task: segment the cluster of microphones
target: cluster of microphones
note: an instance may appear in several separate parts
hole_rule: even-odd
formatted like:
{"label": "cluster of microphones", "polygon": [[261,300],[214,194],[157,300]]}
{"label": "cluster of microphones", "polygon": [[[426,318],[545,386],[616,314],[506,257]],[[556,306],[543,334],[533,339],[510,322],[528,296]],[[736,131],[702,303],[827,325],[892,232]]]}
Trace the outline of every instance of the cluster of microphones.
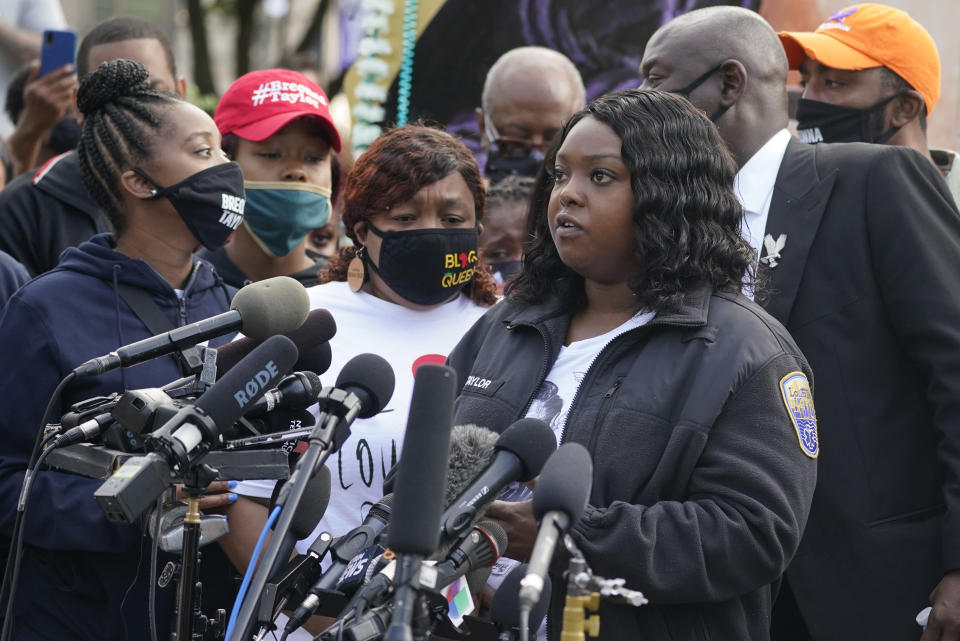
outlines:
{"label": "cluster of microphones", "polygon": [[[195,374],[156,389],[126,391],[75,405],[61,420],[61,430],[49,440],[47,449],[96,444],[131,453],[94,495],[109,520],[130,524],[145,515],[173,482],[224,479],[224,469],[211,469],[215,454],[238,451],[277,451],[281,442],[308,442],[274,499],[270,523],[274,533],[249,570],[226,632],[227,641],[246,641],[275,632],[284,639],[318,613],[336,621],[319,639],[411,641],[432,634],[457,635],[448,618],[450,603],[444,592],[458,581],[476,593],[508,546],[507,534],[497,522],[483,518],[487,507],[511,484],[536,482],[532,507],[540,525],[529,563],[514,568],[494,595],[485,634],[474,628],[473,638],[525,639],[544,619],[551,590],[548,572],[565,533],[582,515],[591,492],[592,464],[586,449],[573,443],[557,447],[555,433],[541,421],[525,417],[498,433],[476,426],[452,426],[458,376],[449,366],[424,365],[417,369],[400,460],[384,482],[384,497],[371,508],[362,523],[350,531],[320,535],[304,554],[293,556],[295,544],[315,530],[330,499],[331,481],[324,460],[349,437],[352,420],[376,415],[391,400],[395,374],[383,358],[362,353],[346,363],[333,386],[324,386],[319,379],[332,362],[329,341],[337,331],[333,317],[325,310],[310,311],[306,291],[294,280],[282,277],[253,283],[238,292],[226,313],[131,344],[75,368],[73,376],[94,376],[118,367],[128,367],[238,331],[244,336],[218,349]],[[280,631],[274,622],[283,611],[290,615]]]}

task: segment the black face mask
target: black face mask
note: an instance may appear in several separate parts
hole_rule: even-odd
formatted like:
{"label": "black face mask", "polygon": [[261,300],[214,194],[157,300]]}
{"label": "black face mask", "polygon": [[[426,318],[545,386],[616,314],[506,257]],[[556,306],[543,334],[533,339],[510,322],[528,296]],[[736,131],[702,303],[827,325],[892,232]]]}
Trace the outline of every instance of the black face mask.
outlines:
{"label": "black face mask", "polygon": [[522,260],[514,260],[512,261],[492,262],[488,263],[488,267],[493,275],[495,280],[498,284],[504,282],[514,276],[522,270]]}
{"label": "black face mask", "polygon": [[236,162],[228,162],[202,170],[171,186],[162,187],[145,172],[138,168],[133,168],[135,172],[157,187],[152,193],[150,201],[167,197],[195,238],[205,247],[213,251],[223,246],[242,221],[245,203],[244,180],[241,169]]}
{"label": "black face mask", "polygon": [[829,103],[800,98],[797,105],[798,139],[805,143],[862,142],[881,144],[887,141],[898,131],[900,127],[892,127],[884,132],[876,133],[883,126],[882,121],[878,121],[878,114],[882,119],[882,111],[889,102],[899,96],[903,92],[899,92],[865,109],[838,106]]}
{"label": "black face mask", "polygon": [[367,225],[371,232],[381,238],[378,266],[366,255],[365,261],[395,293],[407,300],[418,305],[435,305],[451,299],[467,284],[472,281],[478,261],[477,249],[478,239],[477,229],[428,229],[392,232],[381,231],[368,221]]}
{"label": "black face mask", "polygon": [[49,133],[46,144],[51,151],[57,154],[65,153],[76,148],[80,139],[81,129],[77,119],[73,117],[65,117],[56,123]]}
{"label": "black face mask", "polygon": [[[723,62],[705,72],[687,85],[681,88],[670,92],[689,99],[691,93],[713,75],[723,67]],[[729,108],[721,106],[708,117],[712,122],[716,123],[719,118],[723,116]]]}
{"label": "black face mask", "polygon": [[484,172],[491,182],[496,182],[510,175],[516,175],[532,177],[536,177],[544,159],[544,154],[536,148],[526,147],[521,149],[517,144],[501,144],[499,140],[490,143]]}

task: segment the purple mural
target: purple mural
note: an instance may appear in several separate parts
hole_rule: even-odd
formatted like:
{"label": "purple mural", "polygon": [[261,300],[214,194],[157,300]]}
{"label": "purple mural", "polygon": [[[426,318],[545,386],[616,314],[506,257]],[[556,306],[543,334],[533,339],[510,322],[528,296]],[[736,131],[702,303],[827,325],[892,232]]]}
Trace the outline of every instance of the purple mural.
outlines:
{"label": "purple mural", "polygon": [[[706,6],[733,4],[756,10],[761,0],[742,0],[735,2],[698,0],[447,0],[420,38],[416,47],[410,112],[412,120],[421,119],[441,123],[464,137],[468,143],[478,140],[473,112],[479,104],[486,71],[503,52],[519,46],[534,45],[550,47],[567,55],[578,67],[584,79],[588,99],[609,91],[640,85],[638,70],[645,42],[657,28],[677,15]],[[386,105],[388,114],[395,114],[397,86],[395,82]]]}

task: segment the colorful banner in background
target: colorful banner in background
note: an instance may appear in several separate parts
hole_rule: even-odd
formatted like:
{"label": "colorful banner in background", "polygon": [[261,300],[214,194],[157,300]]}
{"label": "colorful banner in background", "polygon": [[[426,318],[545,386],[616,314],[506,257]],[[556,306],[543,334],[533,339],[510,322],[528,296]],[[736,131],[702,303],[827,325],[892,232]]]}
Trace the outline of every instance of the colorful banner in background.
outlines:
{"label": "colorful banner in background", "polygon": [[[416,6],[415,43],[408,121],[431,120],[462,136],[467,143],[479,144],[474,112],[478,105],[487,69],[507,50],[526,45],[546,46],[566,54],[576,64],[584,78],[588,99],[609,91],[636,86],[641,82],[638,71],[643,45],[658,27],[681,13],[707,6],[730,4],[757,10],[761,0],[730,2],[697,0],[421,0],[412,2]],[[383,112],[360,110],[367,116],[381,115],[388,125],[396,120],[398,89],[397,76],[401,65],[405,7],[409,11],[412,0],[362,0],[368,14],[390,11],[379,37],[387,44],[372,47],[385,52],[372,56],[382,61],[374,84],[384,89]],[[347,73],[344,86],[356,113],[356,90],[362,79],[363,52]]]}

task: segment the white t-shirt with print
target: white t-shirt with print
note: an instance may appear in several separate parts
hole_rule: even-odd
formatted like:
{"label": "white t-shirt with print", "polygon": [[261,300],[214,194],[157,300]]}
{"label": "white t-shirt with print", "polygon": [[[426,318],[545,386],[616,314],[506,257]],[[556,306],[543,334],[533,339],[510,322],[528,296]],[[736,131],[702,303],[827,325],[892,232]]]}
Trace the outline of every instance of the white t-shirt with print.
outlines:
{"label": "white t-shirt with print", "polygon": [[[556,361],[534,398],[525,417],[542,420],[552,428],[559,444],[561,440],[571,405],[587,372],[602,350],[616,337],[630,330],[647,324],[656,315],[652,312],[640,312],[621,325],[601,335],[573,342],[561,348]],[[506,576],[520,562],[502,556],[493,567],[487,584],[497,589]],[[533,493],[523,484],[514,483],[498,499],[512,501],[522,501],[532,498]],[[545,626],[541,625],[537,638],[545,639]]]}
{"label": "white t-shirt with print", "polygon": [[[311,536],[298,544],[297,549],[302,553],[321,532],[329,532],[336,538],[360,524],[371,506],[381,498],[383,478],[400,457],[414,381],[414,368],[422,364],[442,364],[463,335],[486,310],[463,295],[450,302],[429,310],[412,310],[362,292],[352,292],[346,282],[331,282],[308,289],[312,309],[326,308],[336,321],[337,332],[330,342],[332,357],[330,368],[320,377],[325,385],[333,385],[342,367],[353,357],[362,353],[375,353],[386,359],[394,370],[396,385],[391,399],[382,412],[368,419],[355,419],[349,437],[338,451],[331,454],[326,463],[331,472],[331,494],[329,504],[317,528]],[[270,497],[275,481],[245,481],[238,484],[237,493],[248,496]]]}

